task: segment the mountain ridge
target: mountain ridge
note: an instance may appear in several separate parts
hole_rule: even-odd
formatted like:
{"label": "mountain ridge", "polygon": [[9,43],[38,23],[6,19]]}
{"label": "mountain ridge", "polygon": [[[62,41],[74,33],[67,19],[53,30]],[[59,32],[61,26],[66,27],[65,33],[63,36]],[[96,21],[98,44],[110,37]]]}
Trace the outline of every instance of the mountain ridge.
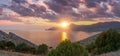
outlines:
{"label": "mountain ridge", "polygon": [[1,30],[0,31],[0,41],[13,41],[11,42],[15,43],[15,45],[19,44],[24,43],[32,47],[36,47],[38,46],[33,43],[19,36],[14,33],[10,32],[8,34]]}
{"label": "mountain ridge", "polygon": [[72,25],[70,26],[72,30],[77,31],[82,31],[89,32],[93,32],[104,31],[110,29],[119,29],[120,27],[120,22],[116,21],[111,21],[113,22],[102,22],[90,25]]}
{"label": "mountain ridge", "polygon": [[[100,22],[95,24],[89,25],[78,25],[72,24],[69,26],[71,30],[76,31],[80,31],[91,32],[95,32],[104,31],[110,29],[120,29],[120,22],[118,21],[112,21],[110,22]],[[48,29],[46,30],[59,30],[61,28],[56,27],[52,27]]]}

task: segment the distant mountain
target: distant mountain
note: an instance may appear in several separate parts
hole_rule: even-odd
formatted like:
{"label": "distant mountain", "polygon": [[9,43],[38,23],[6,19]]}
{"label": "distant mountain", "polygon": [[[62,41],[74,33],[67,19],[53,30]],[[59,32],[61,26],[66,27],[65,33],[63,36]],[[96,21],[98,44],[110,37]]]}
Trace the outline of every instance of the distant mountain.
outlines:
{"label": "distant mountain", "polygon": [[[92,32],[104,31],[110,29],[120,29],[120,22],[116,21],[111,21],[113,22],[102,22],[90,25],[78,25],[72,24],[70,25],[70,29],[74,31],[79,31]],[[48,29],[46,30],[59,30],[61,29],[57,27],[53,27]]]}
{"label": "distant mountain", "polygon": [[17,45],[17,44],[24,43],[32,47],[36,47],[36,45],[29,41],[24,39],[21,37],[11,32],[9,32],[9,34],[6,33],[0,30],[0,41],[4,40],[7,41],[11,41]]}
{"label": "distant mountain", "polygon": [[102,22],[90,25],[75,25],[73,24],[70,26],[72,30],[77,31],[83,31],[90,32],[103,31],[110,29],[119,29],[120,27],[120,22],[116,21],[112,21],[114,22]]}

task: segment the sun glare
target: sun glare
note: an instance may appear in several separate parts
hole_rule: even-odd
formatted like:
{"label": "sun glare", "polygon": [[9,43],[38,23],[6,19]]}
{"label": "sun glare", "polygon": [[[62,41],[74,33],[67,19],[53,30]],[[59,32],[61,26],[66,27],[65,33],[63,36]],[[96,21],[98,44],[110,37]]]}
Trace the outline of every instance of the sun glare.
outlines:
{"label": "sun glare", "polygon": [[62,22],[61,25],[62,28],[67,28],[69,25],[69,23],[67,22]]}
{"label": "sun glare", "polygon": [[62,41],[65,41],[69,39],[68,36],[68,34],[66,32],[62,32]]}

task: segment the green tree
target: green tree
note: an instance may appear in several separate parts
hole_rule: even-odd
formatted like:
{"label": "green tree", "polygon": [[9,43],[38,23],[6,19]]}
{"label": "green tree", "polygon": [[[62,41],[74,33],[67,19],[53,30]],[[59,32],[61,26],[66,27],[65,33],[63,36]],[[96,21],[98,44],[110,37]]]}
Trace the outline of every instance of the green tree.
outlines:
{"label": "green tree", "polygon": [[[118,50],[119,48],[120,50],[120,33],[118,31],[114,30],[111,29],[111,30],[106,31],[101,33],[97,38],[98,39],[94,40],[96,41],[88,45],[87,49],[92,53],[96,54],[100,54],[109,52]],[[92,48],[89,47],[90,45],[91,47]]]}
{"label": "green tree", "polygon": [[48,46],[45,44],[41,44],[43,45],[39,45],[37,51],[38,54],[46,54],[48,51]]}
{"label": "green tree", "polygon": [[0,49],[5,49],[6,47],[6,41],[0,41]]}
{"label": "green tree", "polygon": [[69,41],[64,41],[60,43],[56,48],[57,49],[54,49],[47,54],[47,56],[88,56],[88,53],[83,47],[76,43],[72,43]]}
{"label": "green tree", "polygon": [[32,47],[27,45],[28,44],[22,43],[20,44],[18,44],[15,49],[17,52],[30,53],[33,51],[35,51],[35,48]]}
{"label": "green tree", "polygon": [[6,43],[6,46],[8,50],[12,50],[15,49],[15,44],[13,42],[9,41]]}

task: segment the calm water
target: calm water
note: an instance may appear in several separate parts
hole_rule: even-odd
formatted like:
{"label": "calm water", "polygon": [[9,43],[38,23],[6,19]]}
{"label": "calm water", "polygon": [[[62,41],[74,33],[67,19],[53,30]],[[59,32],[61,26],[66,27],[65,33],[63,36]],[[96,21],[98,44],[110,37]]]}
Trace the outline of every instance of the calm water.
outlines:
{"label": "calm water", "polygon": [[[50,46],[55,47],[56,46],[61,42],[62,38],[62,32],[60,31],[12,31],[8,30],[10,31],[7,30],[6,32],[12,32],[19,36],[21,36],[21,37],[30,41],[38,45],[44,43]],[[73,42],[77,41],[82,40],[98,33],[93,32],[91,33],[89,33],[81,31],[76,31],[78,32],[66,32],[68,35],[70,40]]]}

